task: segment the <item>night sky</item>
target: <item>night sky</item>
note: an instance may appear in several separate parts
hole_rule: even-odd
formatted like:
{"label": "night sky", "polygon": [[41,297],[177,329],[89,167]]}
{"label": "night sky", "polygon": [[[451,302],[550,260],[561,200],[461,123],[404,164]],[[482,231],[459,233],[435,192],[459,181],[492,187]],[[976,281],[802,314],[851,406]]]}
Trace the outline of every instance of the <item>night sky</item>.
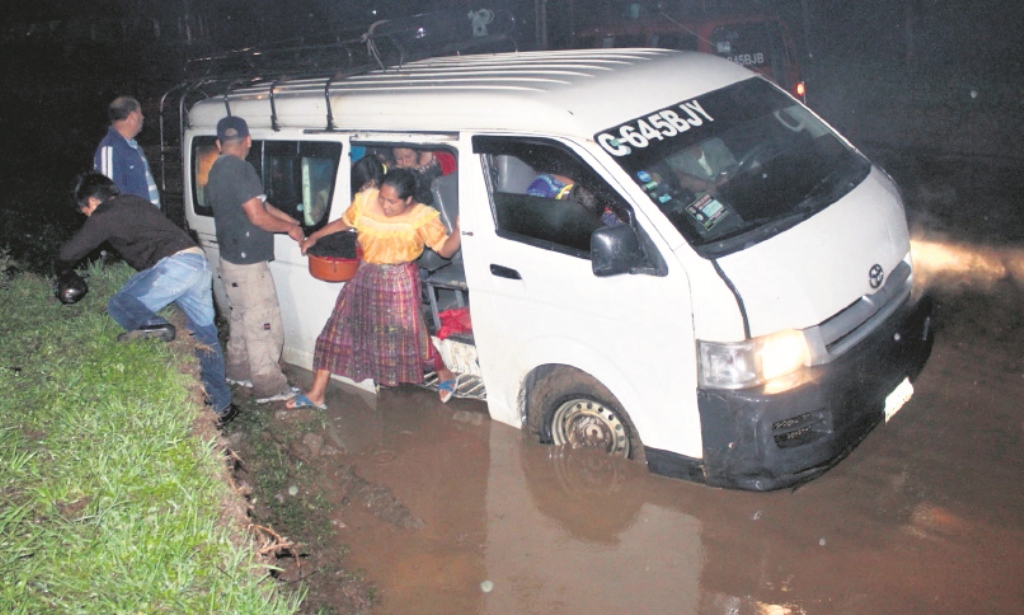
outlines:
{"label": "night sky", "polygon": [[[162,92],[182,79],[186,58],[239,47],[294,45],[351,36],[379,18],[393,18],[439,9],[465,11],[482,6],[508,10],[515,15],[519,49],[537,47],[535,0],[500,0],[484,5],[468,0],[159,0],[95,0],[87,3],[50,0],[6,0],[0,42],[4,60],[0,72],[0,138],[5,144],[0,181],[8,181],[19,172],[51,168],[62,179],[89,164],[92,150],[106,128],[105,106],[114,96],[128,92],[143,101],[149,120],[139,142],[152,144],[159,140],[154,107]],[[841,105],[847,92],[873,91],[877,97],[914,96],[916,104],[951,107],[950,122],[963,121],[963,105],[985,106],[990,113],[1003,114],[1006,126],[1019,126],[1024,110],[1024,4],[1011,0],[875,0],[867,3],[844,0],[669,0],[637,3],[641,12],[649,12],[659,4],[666,12],[679,16],[735,11],[777,11],[799,44],[803,74],[809,86],[808,103],[845,132],[851,126]],[[548,39],[552,47],[571,45],[572,32],[596,23],[626,20],[632,3],[619,0],[548,0]],[[1019,147],[1005,155],[1021,156]]]}

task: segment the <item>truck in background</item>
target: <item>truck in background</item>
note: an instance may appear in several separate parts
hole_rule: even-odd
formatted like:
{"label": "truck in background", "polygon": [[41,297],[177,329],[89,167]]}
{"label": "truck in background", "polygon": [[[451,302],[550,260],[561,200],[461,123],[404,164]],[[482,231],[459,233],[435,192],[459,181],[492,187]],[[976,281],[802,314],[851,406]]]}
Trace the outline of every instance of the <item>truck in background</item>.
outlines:
{"label": "truck in background", "polygon": [[776,13],[749,13],[726,15],[711,15],[677,19],[663,12],[653,13],[638,13],[637,19],[616,19],[582,29],[575,34],[574,46],[578,48],[619,48],[646,47],[696,51],[713,54],[760,73],[806,104],[806,89],[794,38],[784,22]]}

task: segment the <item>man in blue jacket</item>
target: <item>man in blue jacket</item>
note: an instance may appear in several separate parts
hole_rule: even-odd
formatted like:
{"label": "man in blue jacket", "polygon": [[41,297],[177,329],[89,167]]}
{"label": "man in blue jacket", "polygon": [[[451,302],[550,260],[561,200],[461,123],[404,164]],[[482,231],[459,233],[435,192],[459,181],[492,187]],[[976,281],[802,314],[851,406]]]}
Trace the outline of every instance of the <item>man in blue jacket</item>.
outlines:
{"label": "man in blue jacket", "polygon": [[159,193],[145,155],[135,139],[143,128],[144,118],[139,102],[132,97],[120,96],[109,105],[108,114],[111,124],[106,135],[97,149],[94,158],[94,170],[113,180],[122,194],[134,194],[149,201],[159,209],[160,205]]}

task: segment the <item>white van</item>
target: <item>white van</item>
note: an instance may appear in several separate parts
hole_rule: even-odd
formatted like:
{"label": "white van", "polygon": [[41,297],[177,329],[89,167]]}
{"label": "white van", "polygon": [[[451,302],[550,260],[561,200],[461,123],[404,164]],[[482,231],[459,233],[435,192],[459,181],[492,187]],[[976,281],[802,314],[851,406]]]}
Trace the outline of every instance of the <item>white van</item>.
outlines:
{"label": "white van", "polygon": [[[219,263],[213,216],[204,196],[206,174],[215,156],[215,124],[228,113],[246,118],[254,140],[250,160],[262,176],[270,203],[305,221],[307,234],[343,214],[352,196],[349,168],[355,157],[401,145],[431,151],[448,166],[433,186],[433,201],[448,222],[461,215],[462,251],[450,262],[424,257],[425,319],[435,331],[439,313],[452,306],[469,306],[473,331],[448,337],[440,343],[451,368],[476,387],[493,419],[524,429],[543,442],[602,448],[615,455],[645,460],[651,471],[720,486],[768,491],[816,476],[843,457],[877,424],[899,410],[930,351],[929,304],[911,297],[913,272],[905,213],[897,187],[888,176],[795,99],[748,69],[710,55],[649,48],[518,53],[436,58],[346,77],[265,80],[187,105],[183,147],[186,218],[215,267]],[[333,307],[341,285],[313,278],[296,243],[283,235],[276,238],[274,272],[285,324],[285,361],[309,369],[316,338]],[[575,186],[566,199],[537,197],[526,190],[542,173],[568,176]],[[327,192],[330,206],[315,208],[316,195]]]}

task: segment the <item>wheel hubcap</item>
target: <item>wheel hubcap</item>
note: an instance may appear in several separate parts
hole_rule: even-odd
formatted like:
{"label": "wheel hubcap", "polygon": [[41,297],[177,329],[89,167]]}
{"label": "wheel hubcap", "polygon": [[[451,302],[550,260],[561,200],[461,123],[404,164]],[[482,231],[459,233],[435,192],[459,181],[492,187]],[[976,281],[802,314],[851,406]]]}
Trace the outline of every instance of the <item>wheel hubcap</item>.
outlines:
{"label": "wheel hubcap", "polygon": [[552,437],[555,445],[568,445],[574,448],[595,448],[616,456],[629,457],[629,441],[625,427],[615,412],[599,402],[585,399],[575,399],[562,404],[554,413],[552,424]]}

